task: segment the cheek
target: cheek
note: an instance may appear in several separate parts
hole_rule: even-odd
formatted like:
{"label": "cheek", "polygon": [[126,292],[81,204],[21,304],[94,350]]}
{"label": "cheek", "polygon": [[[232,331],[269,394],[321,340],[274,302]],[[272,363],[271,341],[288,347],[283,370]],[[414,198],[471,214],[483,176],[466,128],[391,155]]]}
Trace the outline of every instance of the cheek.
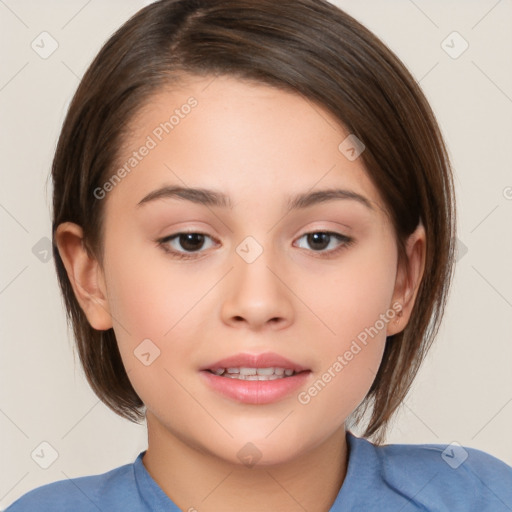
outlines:
{"label": "cheek", "polygon": [[157,368],[167,367],[166,361],[176,359],[186,360],[187,353],[181,353],[190,344],[178,344],[171,349],[171,344],[182,324],[186,324],[187,314],[200,292],[197,280],[191,280],[182,272],[171,273],[164,254],[146,241],[127,243],[130,239],[130,233],[118,231],[112,234],[105,252],[108,256],[105,265],[106,271],[105,275],[109,306],[116,337],[125,368],[134,386],[138,381],[144,386],[156,378],[155,372]]}
{"label": "cheek", "polygon": [[156,248],[154,244],[127,232],[111,234],[109,249],[109,257],[106,276],[109,306],[117,329],[126,338],[127,331],[134,342],[147,338],[162,339],[173,327],[192,305],[192,299],[198,295],[201,287],[197,279],[190,279],[190,275],[185,272],[176,271],[176,266],[169,263],[163,250]]}
{"label": "cheek", "polygon": [[[377,328],[385,338],[387,322],[380,322],[381,316],[387,312],[394,315],[391,305],[396,277],[396,249],[388,238],[383,235],[352,251],[348,250],[336,266],[323,276],[319,276],[318,293],[309,293],[313,308],[320,313],[325,326],[323,339],[333,341],[329,345],[337,346],[339,342],[346,343],[377,323]],[[302,289],[307,290],[308,284],[306,276]]]}
{"label": "cheek", "polygon": [[224,271],[199,271],[192,265],[177,265],[169,259],[163,250],[157,249],[146,241],[134,239],[129,243],[131,233],[118,231],[112,234],[105,252],[108,256],[106,263],[106,281],[109,305],[113,319],[114,329],[123,363],[129,378],[138,394],[149,407],[168,402],[169,396],[182,397],[183,391],[180,384],[188,388],[188,382],[195,377],[197,358],[197,344],[205,336],[206,328],[203,324],[212,314],[211,296],[207,294],[219,279]]}
{"label": "cheek", "polygon": [[318,415],[338,421],[343,421],[365,397],[377,373],[385,346],[387,329],[395,319],[395,313],[391,301],[393,296],[396,271],[396,249],[382,238],[379,243],[369,244],[363,249],[341,258],[342,263],[320,286],[322,293],[310,294],[312,310],[321,312],[322,324],[318,328],[322,330],[321,340],[318,344],[318,352],[321,359],[321,368],[313,383],[298,400],[301,405],[311,409],[312,416]]}

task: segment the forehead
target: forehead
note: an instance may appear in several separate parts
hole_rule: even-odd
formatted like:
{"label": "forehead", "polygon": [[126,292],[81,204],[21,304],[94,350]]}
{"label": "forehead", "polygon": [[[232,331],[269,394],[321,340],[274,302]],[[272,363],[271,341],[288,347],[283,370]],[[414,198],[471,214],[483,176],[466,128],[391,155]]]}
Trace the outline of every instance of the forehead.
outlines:
{"label": "forehead", "polygon": [[[269,201],[284,195],[288,197],[310,190],[338,187],[348,188],[367,197],[371,203],[382,209],[380,197],[368,176],[361,158],[347,158],[346,147],[351,135],[328,110],[295,92],[227,76],[187,76],[178,83],[165,87],[151,97],[131,122],[118,159],[117,168],[133,163],[121,186],[116,186],[110,196],[130,196],[130,204],[134,204],[152,190],[163,185],[187,186],[221,190],[236,203],[243,198],[265,197]],[[141,153],[145,146],[144,155],[135,157],[133,153]]]}

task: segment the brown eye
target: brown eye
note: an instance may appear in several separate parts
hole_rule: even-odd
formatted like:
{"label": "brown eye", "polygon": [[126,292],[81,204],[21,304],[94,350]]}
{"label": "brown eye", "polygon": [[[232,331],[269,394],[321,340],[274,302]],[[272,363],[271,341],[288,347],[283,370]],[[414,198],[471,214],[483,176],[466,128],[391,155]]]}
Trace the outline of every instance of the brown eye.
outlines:
{"label": "brown eye", "polygon": [[[212,241],[211,237],[205,234],[196,232],[181,232],[166,237],[158,241],[158,244],[163,248],[165,252],[172,254],[179,258],[193,257],[202,253],[206,243],[208,240]],[[211,247],[215,244],[212,242],[206,248]]]}
{"label": "brown eye", "polygon": [[[305,238],[307,247],[301,247],[304,248],[311,248],[315,252],[333,253],[338,249],[345,247],[353,243],[353,239],[342,234],[331,232],[315,232],[307,233],[298,240]],[[338,243],[331,247],[331,250],[325,250],[330,246],[333,241]]]}
{"label": "brown eye", "polygon": [[177,235],[180,247],[188,251],[193,251],[203,248],[205,238],[203,234],[197,233],[186,233]]}
{"label": "brown eye", "polygon": [[331,236],[327,233],[321,232],[316,233],[311,233],[307,235],[307,241],[310,246],[311,247],[316,250],[321,250],[326,248],[329,244]]}

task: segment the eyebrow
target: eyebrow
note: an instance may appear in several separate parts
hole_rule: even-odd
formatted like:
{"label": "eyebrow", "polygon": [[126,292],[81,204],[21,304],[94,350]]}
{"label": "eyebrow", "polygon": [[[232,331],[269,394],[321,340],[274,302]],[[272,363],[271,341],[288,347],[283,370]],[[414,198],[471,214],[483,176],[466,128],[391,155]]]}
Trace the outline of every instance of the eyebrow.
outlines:
{"label": "eyebrow", "polygon": [[[164,186],[149,193],[137,203],[137,207],[159,199],[181,199],[202,205],[232,209],[233,205],[229,196],[221,192],[213,190],[201,188],[193,188],[177,186]],[[370,200],[360,194],[350,190],[335,188],[337,189],[328,189],[311,192],[302,193],[288,198],[287,206],[288,210],[292,210],[303,209],[318,204],[334,200],[355,200],[374,212],[375,209]]]}

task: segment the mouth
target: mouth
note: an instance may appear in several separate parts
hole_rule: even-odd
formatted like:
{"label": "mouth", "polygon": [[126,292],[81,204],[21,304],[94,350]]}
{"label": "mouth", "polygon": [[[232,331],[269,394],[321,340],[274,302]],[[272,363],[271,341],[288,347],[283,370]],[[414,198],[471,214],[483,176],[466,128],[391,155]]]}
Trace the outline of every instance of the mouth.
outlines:
{"label": "mouth", "polygon": [[205,381],[209,388],[232,400],[243,403],[260,405],[272,403],[290,396],[295,391],[306,384],[311,370],[274,353],[265,353],[263,354],[239,354],[216,362],[199,369]]}

